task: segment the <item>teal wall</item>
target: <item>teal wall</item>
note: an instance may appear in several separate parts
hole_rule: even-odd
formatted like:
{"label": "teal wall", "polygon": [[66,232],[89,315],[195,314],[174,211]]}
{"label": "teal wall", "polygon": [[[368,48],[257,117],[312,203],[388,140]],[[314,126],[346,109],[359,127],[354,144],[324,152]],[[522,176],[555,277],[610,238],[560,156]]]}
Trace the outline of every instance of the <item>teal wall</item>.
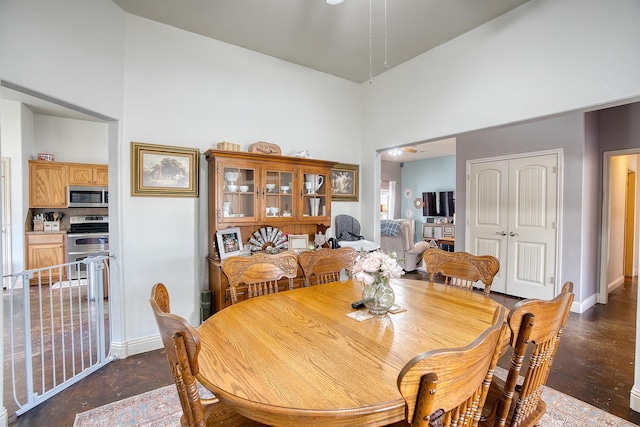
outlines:
{"label": "teal wall", "polygon": [[[402,218],[406,218],[405,210],[410,209],[414,210],[415,227],[416,233],[414,240],[419,242],[422,238],[422,225],[425,221],[425,217],[422,216],[422,208],[415,208],[413,203],[416,198],[422,198],[422,192],[439,191],[455,191],[456,187],[456,156],[445,156],[447,157],[434,158],[404,163],[402,168],[402,177],[401,186],[403,187],[398,189],[398,195],[401,199],[401,210],[396,216]],[[409,200],[404,197],[406,188],[413,190],[413,195]]]}

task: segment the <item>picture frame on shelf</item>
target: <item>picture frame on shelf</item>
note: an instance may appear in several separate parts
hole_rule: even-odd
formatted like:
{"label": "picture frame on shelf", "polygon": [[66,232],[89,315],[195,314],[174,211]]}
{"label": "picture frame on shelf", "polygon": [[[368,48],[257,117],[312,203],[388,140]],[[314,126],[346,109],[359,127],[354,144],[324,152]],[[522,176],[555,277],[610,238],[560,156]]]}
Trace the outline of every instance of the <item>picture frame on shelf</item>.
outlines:
{"label": "picture frame on shelf", "polygon": [[305,234],[303,235],[294,235],[290,234],[288,237],[288,249],[297,253],[308,250],[309,242],[309,236]]}
{"label": "picture frame on shelf", "polygon": [[131,142],[131,196],[181,197],[198,197],[199,149],[151,144],[136,142]]}
{"label": "picture frame on shelf", "polygon": [[231,256],[235,256],[240,254],[243,248],[243,242],[240,227],[230,227],[225,229],[216,231],[216,250],[221,261]]}
{"label": "picture frame on shelf", "polygon": [[331,189],[332,201],[359,201],[359,165],[353,164],[336,164],[332,169],[330,178],[331,182]]}

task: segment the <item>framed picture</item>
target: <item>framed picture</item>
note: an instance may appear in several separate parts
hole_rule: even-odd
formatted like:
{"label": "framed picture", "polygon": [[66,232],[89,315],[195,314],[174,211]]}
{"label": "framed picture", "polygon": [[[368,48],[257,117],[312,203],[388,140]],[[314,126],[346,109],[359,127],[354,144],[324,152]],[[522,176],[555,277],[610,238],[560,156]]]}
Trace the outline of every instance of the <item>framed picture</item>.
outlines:
{"label": "framed picture", "polygon": [[216,231],[216,245],[219,257],[222,260],[231,256],[237,255],[241,252],[243,243],[242,242],[241,232],[239,227],[230,227],[223,230]]}
{"label": "framed picture", "polygon": [[331,172],[332,200],[335,201],[358,201],[359,197],[359,165],[349,164],[336,164]]}
{"label": "framed picture", "polygon": [[167,146],[131,142],[131,196],[197,197],[198,195],[199,150],[181,147]]}
{"label": "framed picture", "polygon": [[297,252],[305,251],[308,250],[309,240],[308,235],[291,235],[291,233],[288,237],[288,249]]}

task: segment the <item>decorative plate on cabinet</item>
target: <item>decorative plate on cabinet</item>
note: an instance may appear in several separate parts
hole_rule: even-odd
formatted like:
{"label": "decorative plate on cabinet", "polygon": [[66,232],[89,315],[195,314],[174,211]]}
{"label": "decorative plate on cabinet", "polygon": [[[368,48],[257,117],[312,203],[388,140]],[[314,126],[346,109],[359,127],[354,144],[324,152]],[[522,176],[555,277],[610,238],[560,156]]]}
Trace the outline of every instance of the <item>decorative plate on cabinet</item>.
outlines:
{"label": "decorative plate on cabinet", "polygon": [[413,190],[410,188],[406,188],[403,193],[405,199],[409,199],[413,197]]}
{"label": "decorative plate on cabinet", "polygon": [[415,208],[422,208],[423,204],[423,202],[421,198],[416,198],[413,203]]}
{"label": "decorative plate on cabinet", "polygon": [[405,217],[408,219],[413,219],[415,214],[414,210],[411,208],[407,208],[405,212]]}

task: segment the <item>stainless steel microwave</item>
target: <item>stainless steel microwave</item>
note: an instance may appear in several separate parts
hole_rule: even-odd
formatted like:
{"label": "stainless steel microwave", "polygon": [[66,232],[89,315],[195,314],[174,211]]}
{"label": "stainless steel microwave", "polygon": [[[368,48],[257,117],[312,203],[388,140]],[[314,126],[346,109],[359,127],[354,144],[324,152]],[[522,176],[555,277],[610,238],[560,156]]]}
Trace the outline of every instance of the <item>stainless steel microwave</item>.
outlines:
{"label": "stainless steel microwave", "polygon": [[108,207],[108,187],[80,186],[68,186],[68,192],[67,196],[68,203],[68,207]]}

